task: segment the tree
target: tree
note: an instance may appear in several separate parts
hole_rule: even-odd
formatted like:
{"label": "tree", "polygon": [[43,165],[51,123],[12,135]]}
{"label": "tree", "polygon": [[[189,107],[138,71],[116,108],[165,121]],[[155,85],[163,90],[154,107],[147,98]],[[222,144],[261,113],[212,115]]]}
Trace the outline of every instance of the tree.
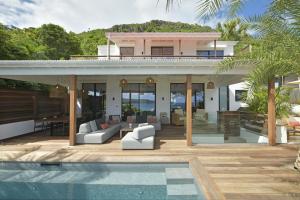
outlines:
{"label": "tree", "polygon": [[6,29],[6,27],[1,24],[0,25],[0,59],[10,59],[11,55],[10,56],[10,51],[12,47],[12,44],[10,42],[10,36]]}
{"label": "tree", "polygon": [[219,32],[221,32],[221,39],[224,40],[239,41],[243,39],[244,38],[249,37],[248,32],[247,34],[248,29],[248,25],[244,23],[241,23],[241,20],[238,18],[234,19],[233,19],[226,22],[224,24],[218,23],[217,26],[216,30]]}
{"label": "tree", "polygon": [[73,54],[77,54],[81,53],[80,44],[79,40],[76,35],[71,33],[69,34],[61,27],[57,25],[52,24],[48,24],[46,25],[42,25],[42,26],[38,31],[38,39],[40,43],[46,46],[47,46],[47,50],[46,54],[49,59],[67,59]]}

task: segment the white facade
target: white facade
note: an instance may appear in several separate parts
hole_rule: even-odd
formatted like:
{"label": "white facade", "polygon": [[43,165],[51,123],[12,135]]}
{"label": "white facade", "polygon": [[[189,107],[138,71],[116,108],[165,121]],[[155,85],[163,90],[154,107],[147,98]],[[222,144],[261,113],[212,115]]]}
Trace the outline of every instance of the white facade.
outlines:
{"label": "white facade", "polygon": [[231,111],[235,111],[239,109],[241,107],[247,107],[247,104],[241,101],[237,101],[235,97],[236,97],[236,91],[239,90],[247,90],[247,87],[246,82],[240,82],[235,84],[229,85],[229,110]]}

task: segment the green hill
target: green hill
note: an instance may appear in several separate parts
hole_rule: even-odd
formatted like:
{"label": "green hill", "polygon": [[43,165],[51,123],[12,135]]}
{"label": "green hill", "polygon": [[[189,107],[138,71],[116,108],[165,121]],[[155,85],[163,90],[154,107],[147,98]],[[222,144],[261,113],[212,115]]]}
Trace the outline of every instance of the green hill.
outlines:
{"label": "green hill", "polygon": [[115,25],[108,29],[98,29],[80,33],[78,36],[81,42],[81,47],[83,54],[88,55],[97,55],[97,45],[102,45],[106,44],[105,32],[208,32],[215,31],[211,27],[198,25],[199,24],[191,24],[179,22],[171,22],[159,20],[154,20],[145,23],[137,24],[127,24]]}
{"label": "green hill", "polygon": [[69,59],[70,55],[97,55],[97,46],[100,45],[106,44],[105,32],[209,32],[214,31],[211,27],[179,22],[171,22],[159,20],[153,20],[149,22],[138,24],[128,24],[114,25],[113,27],[106,29],[96,29],[76,34],[72,32],[66,32],[63,27],[52,24],[47,24],[37,28],[28,28],[20,29],[16,27],[6,26],[0,24],[0,59],[58,59]]}

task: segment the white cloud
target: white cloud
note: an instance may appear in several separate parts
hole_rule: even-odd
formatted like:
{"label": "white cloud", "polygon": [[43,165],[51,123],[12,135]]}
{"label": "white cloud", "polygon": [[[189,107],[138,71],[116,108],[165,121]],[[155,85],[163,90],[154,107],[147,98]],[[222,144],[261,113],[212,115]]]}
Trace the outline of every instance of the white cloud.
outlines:
{"label": "white cloud", "polygon": [[[172,10],[168,12],[165,11],[165,0],[160,0],[159,5],[156,0],[72,0],[0,0],[0,22],[10,25],[14,25],[20,27],[37,27],[46,23],[52,23],[60,25],[71,31],[78,32],[90,29],[101,28],[106,28],[116,24],[131,23],[140,23],[156,19],[194,23],[199,22],[196,17],[197,15],[195,10],[197,0],[190,0],[184,1],[179,7],[176,3]],[[205,23],[208,25],[214,25],[221,20],[224,21],[223,17],[216,17]]]}

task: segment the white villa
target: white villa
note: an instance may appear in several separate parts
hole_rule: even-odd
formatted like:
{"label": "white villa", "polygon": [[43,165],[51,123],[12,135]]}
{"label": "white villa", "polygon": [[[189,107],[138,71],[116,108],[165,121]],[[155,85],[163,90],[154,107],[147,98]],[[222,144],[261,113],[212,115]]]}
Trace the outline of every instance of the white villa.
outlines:
{"label": "white villa", "polygon": [[[70,102],[68,111],[70,127],[69,134],[71,145],[85,142],[84,135],[80,136],[83,141],[79,141],[78,130],[81,123],[75,124],[79,120],[83,123],[94,119],[111,120],[119,116],[120,122],[135,123],[142,123],[147,122],[161,125],[184,126],[182,134],[186,136],[187,145],[202,143],[268,143],[267,131],[263,129],[263,124],[249,124],[246,117],[236,110],[244,106],[239,100],[244,87],[242,82],[249,69],[245,65],[225,73],[216,73],[220,61],[224,58],[234,56],[234,47],[238,41],[220,41],[220,34],[215,32],[207,33],[107,33],[107,45],[98,47],[98,56],[74,56],[71,60],[15,61],[0,61],[0,77],[4,78],[36,82],[67,87],[70,97]],[[13,130],[15,136],[31,131],[35,120],[31,120],[0,125],[0,133],[4,130]],[[88,143],[97,143],[97,137],[87,139]],[[279,138],[277,142],[286,141]],[[158,129],[162,128],[154,126]]]}

